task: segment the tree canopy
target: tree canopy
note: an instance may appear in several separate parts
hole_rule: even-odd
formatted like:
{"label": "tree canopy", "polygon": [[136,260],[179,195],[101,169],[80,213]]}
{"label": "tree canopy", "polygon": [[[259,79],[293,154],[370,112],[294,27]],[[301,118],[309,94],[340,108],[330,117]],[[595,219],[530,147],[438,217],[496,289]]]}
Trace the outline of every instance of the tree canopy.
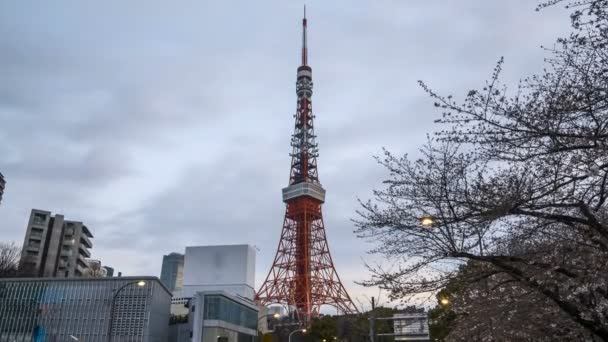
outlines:
{"label": "tree canopy", "polygon": [[[359,236],[377,241],[374,251],[401,263],[397,271],[372,268],[373,276],[366,284],[388,289],[393,299],[417,293],[439,291],[457,278],[469,285],[462,293],[465,298],[491,285],[493,294],[504,300],[510,297],[526,297],[525,301],[506,306],[492,305],[503,314],[512,308],[521,313],[531,313],[538,308],[547,309],[544,317],[564,317],[577,328],[608,341],[608,210],[606,206],[608,175],[608,1],[556,1],[540,4],[539,9],[556,4],[566,4],[570,11],[573,31],[570,36],[558,39],[556,48],[547,50],[546,67],[541,73],[523,79],[514,90],[499,82],[504,61],[499,61],[489,81],[480,89],[464,91],[464,102],[438,94],[423,82],[419,82],[443,114],[436,122],[440,127],[420,150],[421,157],[397,156],[388,151],[376,160],[387,169],[389,175],[382,188],[375,190],[373,200],[362,201],[356,231]],[[561,339],[564,332],[557,329],[545,333]],[[461,272],[462,266],[475,264],[468,272]]]}

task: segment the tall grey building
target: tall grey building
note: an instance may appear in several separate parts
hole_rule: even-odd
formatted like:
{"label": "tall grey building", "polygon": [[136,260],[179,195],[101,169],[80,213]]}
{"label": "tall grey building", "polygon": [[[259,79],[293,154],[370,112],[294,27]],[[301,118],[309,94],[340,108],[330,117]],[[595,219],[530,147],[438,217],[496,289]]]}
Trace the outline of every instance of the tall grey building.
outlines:
{"label": "tall grey building", "polygon": [[91,256],[89,249],[93,247],[90,239],[94,237],[87,227],[81,222],[65,220],[63,215],[52,216],[51,212],[36,209],[32,209],[25,236],[20,263],[20,269],[30,276],[39,277],[75,277],[82,276],[88,267],[87,259]]}
{"label": "tall grey building", "polygon": [[3,194],[4,192],[6,182],[4,177],[1,172],[0,175],[0,202],[1,204]]}
{"label": "tall grey building", "polygon": [[184,254],[175,253],[171,253],[168,255],[164,255],[162,265],[161,274],[160,278],[164,285],[172,292],[181,290],[183,283]]}

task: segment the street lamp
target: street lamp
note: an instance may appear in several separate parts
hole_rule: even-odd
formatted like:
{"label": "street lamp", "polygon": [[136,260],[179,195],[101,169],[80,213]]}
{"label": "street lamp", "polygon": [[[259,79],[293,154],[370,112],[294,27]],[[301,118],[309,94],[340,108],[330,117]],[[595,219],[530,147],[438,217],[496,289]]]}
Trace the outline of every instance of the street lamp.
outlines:
{"label": "street lamp", "polygon": [[418,219],[423,226],[427,227],[430,227],[434,225],[435,223],[435,219],[431,216],[424,216]]}
{"label": "street lamp", "polygon": [[278,313],[273,313],[275,314],[268,314],[264,315],[258,319],[257,323],[257,327],[259,327],[259,324],[261,320],[267,317],[271,316],[275,319],[278,319],[282,316]]}
{"label": "street lamp", "polygon": [[443,305],[448,305],[450,303],[449,299],[444,297],[445,298],[441,298],[440,300],[440,303]]}
{"label": "street lamp", "polygon": [[298,332],[302,332],[304,335],[307,331],[307,329],[298,329],[293,331],[289,334],[288,338],[288,342],[291,342],[291,337],[294,333]]}
{"label": "street lamp", "polygon": [[137,280],[139,281],[135,281],[127,283],[120,287],[114,294],[111,302],[110,311],[110,318],[109,318],[107,334],[108,338],[107,337],[108,342],[111,342],[111,338],[113,325],[114,313],[115,300],[116,300],[118,294],[129,285],[137,284],[138,287],[142,287],[146,285],[146,282],[142,280]]}

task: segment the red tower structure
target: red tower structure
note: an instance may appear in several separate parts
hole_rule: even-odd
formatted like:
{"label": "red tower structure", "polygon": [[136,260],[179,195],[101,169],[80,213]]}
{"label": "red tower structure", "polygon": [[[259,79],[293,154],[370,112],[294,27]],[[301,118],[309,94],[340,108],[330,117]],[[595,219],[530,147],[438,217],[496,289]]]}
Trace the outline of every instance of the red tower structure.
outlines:
{"label": "red tower structure", "polygon": [[309,323],[311,318],[317,315],[322,305],[332,305],[343,313],[354,313],[359,312],[341,282],[333,263],[326,238],[321,208],[325,198],[325,190],[319,182],[317,167],[318,148],[315,139],[311,100],[313,84],[312,79],[312,70],[307,61],[307,24],[306,13],[304,9],[301,64],[297,70],[296,92],[298,97],[294,132],[291,139],[292,153],[291,169],[288,186],[282,190],[283,200],[286,204],[286,211],[281,236],[273,264],[265,281],[255,296],[259,302],[265,305],[274,304],[283,304],[295,312],[298,319],[305,324]]}

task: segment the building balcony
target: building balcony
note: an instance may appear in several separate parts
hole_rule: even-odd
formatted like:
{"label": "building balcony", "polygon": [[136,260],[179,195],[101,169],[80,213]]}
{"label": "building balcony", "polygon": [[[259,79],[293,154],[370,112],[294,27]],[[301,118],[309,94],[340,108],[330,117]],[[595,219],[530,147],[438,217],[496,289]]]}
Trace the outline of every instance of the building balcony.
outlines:
{"label": "building balcony", "polygon": [[38,256],[28,255],[24,255],[23,258],[23,263],[31,263],[35,264],[37,263],[39,258]]}
{"label": "building balcony", "polygon": [[79,265],[84,268],[89,268],[89,265],[86,258],[83,255],[79,254],[77,259],[76,260],[76,265]]}
{"label": "building balcony", "polygon": [[83,266],[78,263],[77,263],[75,268],[76,274],[80,276],[84,274],[87,268]]}
{"label": "building balcony", "polygon": [[43,232],[45,232],[41,229],[35,229],[35,228],[31,230],[29,235],[30,237],[31,238],[42,239],[44,235]]}
{"label": "building balcony", "polygon": [[80,255],[84,255],[86,258],[90,258],[91,254],[89,250],[83,245],[79,245],[79,253]]}
{"label": "building balcony", "polygon": [[26,251],[30,251],[37,252],[40,250],[40,245],[29,245],[25,247]]}
{"label": "building balcony", "polygon": [[83,234],[80,237],[80,243],[84,245],[88,248],[92,248],[93,247],[92,243],[87,235]]}
{"label": "building balcony", "polygon": [[90,238],[93,238],[94,237],[90,231],[87,226],[83,225],[82,226],[82,230],[83,234]]}

